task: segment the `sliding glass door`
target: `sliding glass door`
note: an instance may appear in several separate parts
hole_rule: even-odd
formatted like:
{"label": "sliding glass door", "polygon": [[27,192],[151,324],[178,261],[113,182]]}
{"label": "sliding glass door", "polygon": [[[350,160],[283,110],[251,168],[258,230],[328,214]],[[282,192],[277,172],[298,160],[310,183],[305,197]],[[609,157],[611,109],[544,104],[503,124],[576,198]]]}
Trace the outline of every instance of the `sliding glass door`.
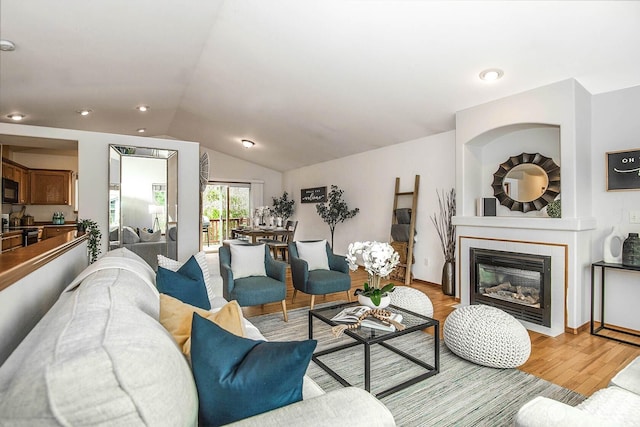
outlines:
{"label": "sliding glass door", "polygon": [[250,184],[246,183],[210,182],[206,187],[203,198],[203,224],[206,224],[206,219],[209,218],[209,227],[203,227],[203,232],[208,234],[202,237],[204,246],[217,246],[221,245],[223,240],[231,238],[231,230],[241,225],[248,225],[250,214]]}

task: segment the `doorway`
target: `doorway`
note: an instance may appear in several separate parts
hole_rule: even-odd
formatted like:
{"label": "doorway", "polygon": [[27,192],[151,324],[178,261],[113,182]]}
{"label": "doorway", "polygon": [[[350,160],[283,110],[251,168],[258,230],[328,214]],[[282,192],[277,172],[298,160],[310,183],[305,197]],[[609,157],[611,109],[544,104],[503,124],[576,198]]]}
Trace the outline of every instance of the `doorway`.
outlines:
{"label": "doorway", "polygon": [[250,199],[251,185],[246,183],[220,182],[212,181],[206,186],[203,196],[203,251],[216,251],[221,246],[223,241],[232,238],[232,230],[240,226],[249,224],[250,210]]}

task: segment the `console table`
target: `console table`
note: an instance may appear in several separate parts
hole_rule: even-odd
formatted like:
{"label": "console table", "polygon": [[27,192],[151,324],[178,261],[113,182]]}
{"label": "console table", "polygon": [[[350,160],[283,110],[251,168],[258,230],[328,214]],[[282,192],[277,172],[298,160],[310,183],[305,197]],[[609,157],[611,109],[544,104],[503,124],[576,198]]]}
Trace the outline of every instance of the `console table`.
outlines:
{"label": "console table", "polygon": [[[640,334],[610,326],[607,326],[605,322],[605,273],[607,269],[613,269],[640,272],[640,267],[625,266],[621,264],[613,263],[605,263],[604,261],[600,261],[591,264],[591,310],[590,331],[592,335],[594,335],[640,347],[639,343],[634,342],[598,333],[603,330],[608,330],[636,337],[640,337]],[[601,269],[601,305],[600,310],[601,318],[599,327],[595,328],[594,316],[595,306],[594,293],[595,295],[595,270],[597,266]]]}

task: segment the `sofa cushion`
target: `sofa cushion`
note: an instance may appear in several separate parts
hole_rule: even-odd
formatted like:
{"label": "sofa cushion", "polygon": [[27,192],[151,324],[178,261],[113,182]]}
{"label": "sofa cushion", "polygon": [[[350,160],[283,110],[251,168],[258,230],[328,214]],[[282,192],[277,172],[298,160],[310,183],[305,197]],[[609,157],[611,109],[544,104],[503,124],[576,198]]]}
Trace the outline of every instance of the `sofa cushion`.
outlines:
{"label": "sofa cushion", "polygon": [[[168,333],[157,320],[159,301],[154,291],[132,271],[111,268],[97,271],[89,276],[74,291],[64,292],[44,320],[31,332],[39,338],[29,353],[22,353],[23,359],[0,400],[0,424],[13,425],[146,425],[194,425],[197,421],[197,394],[194,381],[187,363]],[[140,309],[155,306],[155,312]]]}
{"label": "sofa cushion", "polygon": [[605,420],[619,426],[637,426],[640,419],[640,396],[623,389],[613,386],[604,389],[598,390],[586,400],[576,407],[590,414],[598,420]]}
{"label": "sofa cushion", "polygon": [[296,242],[296,247],[299,257],[308,263],[308,271],[317,270],[330,270],[329,266],[326,245],[327,244],[326,240],[315,242]]}
{"label": "sofa cushion", "polygon": [[[208,297],[210,301],[214,300],[215,296],[212,283],[205,252],[201,251],[193,255],[201,269],[204,279]],[[174,271],[178,271],[185,263],[160,255],[157,254],[158,266]],[[171,228],[175,229],[176,227]]]}
{"label": "sofa cushion", "polygon": [[207,310],[211,308],[210,302],[207,294],[203,275],[201,269],[193,256],[176,272],[160,267],[157,273],[156,282],[159,292],[169,295],[185,303]]}
{"label": "sofa cushion", "polygon": [[[252,340],[236,336],[194,313],[192,329],[192,367],[198,392],[200,424],[215,426],[225,424],[290,404],[301,400],[303,378],[317,342],[313,340],[294,342],[269,342]],[[220,357],[219,349],[225,349],[225,357]]]}
{"label": "sofa cushion", "polygon": [[226,330],[238,336],[245,336],[242,318],[241,308],[236,301],[231,301],[222,307],[215,310],[215,312],[204,310],[188,304],[186,304],[177,299],[161,293],[160,298],[160,322],[171,334],[181,350],[188,357],[190,357],[191,341],[191,329],[193,314],[194,312],[207,319],[215,323]]}
{"label": "sofa cushion", "polygon": [[259,245],[230,245],[231,259],[231,268],[234,279],[238,279],[253,276],[266,276],[265,259],[265,247],[264,243]]}
{"label": "sofa cushion", "polygon": [[123,226],[122,231],[122,240],[124,244],[132,244],[140,242],[140,238],[135,230],[131,227],[127,226]]}
{"label": "sofa cushion", "polygon": [[141,242],[157,242],[161,240],[162,236],[161,232],[160,230],[152,231],[151,232],[145,229],[140,232],[139,237]]}
{"label": "sofa cushion", "polygon": [[640,355],[638,357],[619,372],[611,379],[610,384],[627,390],[640,396]]}

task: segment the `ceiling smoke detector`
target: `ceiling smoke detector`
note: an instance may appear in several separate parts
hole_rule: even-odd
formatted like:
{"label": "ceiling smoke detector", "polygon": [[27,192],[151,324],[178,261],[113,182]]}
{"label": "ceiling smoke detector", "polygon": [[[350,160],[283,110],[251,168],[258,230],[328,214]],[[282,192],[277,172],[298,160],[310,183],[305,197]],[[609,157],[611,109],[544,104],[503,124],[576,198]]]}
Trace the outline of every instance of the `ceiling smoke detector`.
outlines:
{"label": "ceiling smoke detector", "polygon": [[0,40],[0,51],[14,51],[15,49],[15,44],[12,42],[8,40]]}

